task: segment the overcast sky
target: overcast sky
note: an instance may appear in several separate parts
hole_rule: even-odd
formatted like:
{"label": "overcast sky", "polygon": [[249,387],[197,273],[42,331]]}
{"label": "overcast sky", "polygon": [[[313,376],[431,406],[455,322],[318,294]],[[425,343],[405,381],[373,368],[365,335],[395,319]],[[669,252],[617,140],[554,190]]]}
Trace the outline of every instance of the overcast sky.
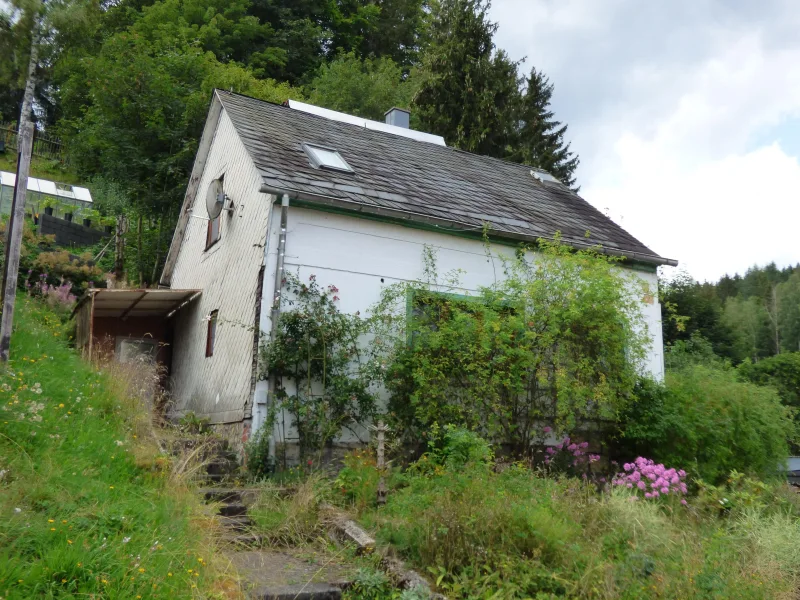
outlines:
{"label": "overcast sky", "polygon": [[534,65],[546,72],[555,86],[553,105],[557,117],[569,125],[568,135],[582,162],[577,173],[582,195],[663,257],[675,258],[698,280],[715,280],[725,273],[744,272],[749,266],[774,261],[781,266],[800,262],[800,39],[800,8],[796,0],[673,0],[656,2],[637,0],[494,0],[491,16],[500,26],[495,42],[515,59],[527,57],[524,70]]}

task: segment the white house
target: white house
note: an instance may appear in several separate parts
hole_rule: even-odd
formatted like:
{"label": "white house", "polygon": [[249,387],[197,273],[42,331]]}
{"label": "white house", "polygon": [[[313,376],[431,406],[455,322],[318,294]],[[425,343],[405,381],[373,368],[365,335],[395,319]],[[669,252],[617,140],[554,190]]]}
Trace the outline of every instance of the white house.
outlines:
{"label": "white house", "polygon": [[[398,281],[420,280],[424,245],[436,248],[440,270],[463,269],[462,287],[471,291],[492,283],[497,271],[487,260],[480,233],[487,222],[494,237],[515,244],[561,233],[563,241],[574,246],[601,245],[605,252],[626,256],[624,267],[656,289],[656,267],[677,262],[660,257],[547,173],[489,157],[478,156],[446,146],[442,138],[408,129],[408,113],[395,108],[387,113],[387,124],[370,121],[295,102],[278,105],[216,90],[162,278],[160,286],[202,292],[175,315],[171,368],[171,388],[178,412],[192,412],[209,420],[232,438],[245,439],[266,420],[269,384],[258,380],[257,358],[260,333],[270,333],[272,311],[280,289],[281,268],[341,289],[341,310],[365,312],[378,298],[382,287]],[[648,296],[641,304],[652,341],[647,367],[658,379],[663,376],[663,351],[659,302]]]}

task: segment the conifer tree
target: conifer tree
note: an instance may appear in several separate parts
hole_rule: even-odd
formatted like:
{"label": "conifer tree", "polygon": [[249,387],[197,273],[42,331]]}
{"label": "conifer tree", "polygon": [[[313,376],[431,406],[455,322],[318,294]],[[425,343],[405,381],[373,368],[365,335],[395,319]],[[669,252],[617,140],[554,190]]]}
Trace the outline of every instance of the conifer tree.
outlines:
{"label": "conifer tree", "polygon": [[511,61],[505,52],[495,49],[493,37],[498,25],[488,19],[489,0],[441,0],[433,6],[433,17],[429,33],[429,46],[423,58],[421,87],[414,100],[413,109],[418,114],[423,129],[443,136],[449,145],[479,154],[502,157],[507,155],[515,133],[515,118],[519,101],[519,86],[518,63]]}
{"label": "conifer tree", "polygon": [[575,172],[580,160],[570,149],[570,143],[564,143],[567,126],[556,120],[550,106],[553,90],[553,86],[545,74],[533,68],[527,80],[527,88],[521,100],[518,136],[511,156],[512,160],[540,168],[549,172],[569,187],[575,188]]}

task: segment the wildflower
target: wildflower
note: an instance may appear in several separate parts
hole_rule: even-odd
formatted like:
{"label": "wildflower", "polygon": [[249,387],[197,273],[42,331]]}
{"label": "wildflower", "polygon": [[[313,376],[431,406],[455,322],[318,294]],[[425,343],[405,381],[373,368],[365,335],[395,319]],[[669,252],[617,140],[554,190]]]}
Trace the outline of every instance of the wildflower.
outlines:
{"label": "wildflower", "polygon": [[109,486],[109,489],[114,489],[114,486],[112,485],[113,486]]}
{"label": "wildflower", "polygon": [[170,577],[172,577],[172,575],[173,577],[172,572],[168,572],[167,576]]}
{"label": "wildflower", "polygon": [[545,426],[542,431],[546,434],[550,433],[552,430],[552,428],[548,426]]}
{"label": "wildflower", "polygon": [[144,568],[140,568],[137,570],[141,573],[144,573],[145,571],[145,569]]}
{"label": "wildflower", "polygon": [[49,524],[50,523],[54,523],[55,522],[54,519],[48,519]]}
{"label": "wildflower", "polygon": [[58,406],[58,408],[64,408],[65,405],[62,403],[61,402]]}
{"label": "wildflower", "polygon": [[131,537],[124,537],[122,541],[123,544],[127,544],[131,539]]}
{"label": "wildflower", "polygon": [[68,538],[67,542],[70,546],[71,545],[73,544],[72,540],[69,540]]}

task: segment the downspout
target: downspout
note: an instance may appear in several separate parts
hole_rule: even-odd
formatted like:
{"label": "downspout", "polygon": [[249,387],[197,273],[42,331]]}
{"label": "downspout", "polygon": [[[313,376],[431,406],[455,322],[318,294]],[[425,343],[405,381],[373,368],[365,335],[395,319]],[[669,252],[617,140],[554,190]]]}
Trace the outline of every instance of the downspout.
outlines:
{"label": "downspout", "polygon": [[[280,229],[277,252],[273,301],[271,315],[271,328],[269,340],[271,345],[276,339],[279,329],[279,320],[281,311],[282,288],[284,281],[284,269],[289,202],[289,194],[283,193],[281,203]],[[267,414],[270,412],[275,392],[277,382],[274,373],[270,372],[268,380],[267,400],[266,404]],[[271,429],[268,440],[268,448],[270,462],[274,465],[276,453],[275,448],[274,431]]]}

